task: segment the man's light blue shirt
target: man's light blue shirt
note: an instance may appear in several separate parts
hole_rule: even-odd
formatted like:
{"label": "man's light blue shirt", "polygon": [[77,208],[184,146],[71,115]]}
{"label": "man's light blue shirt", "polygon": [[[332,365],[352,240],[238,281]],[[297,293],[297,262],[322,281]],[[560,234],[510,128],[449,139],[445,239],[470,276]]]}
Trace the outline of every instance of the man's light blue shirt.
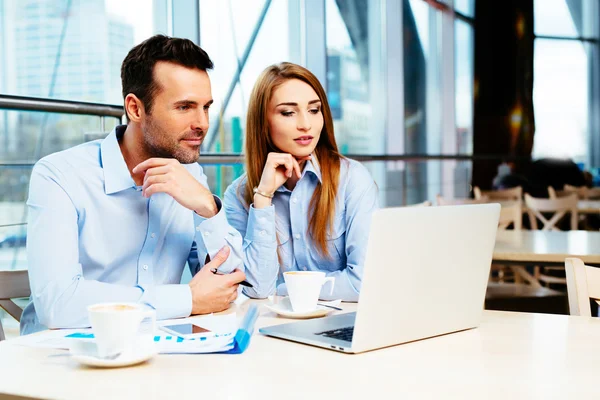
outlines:
{"label": "man's light blue shirt", "polygon": [[339,183],[332,231],[328,234],[327,248],[331,257],[325,257],[320,254],[308,230],[309,218],[311,211],[310,201],[321,178],[321,170],[314,155],[313,160],[306,163],[301,177],[292,192],[282,185],[276,192],[270,207],[259,209],[245,206],[243,199],[246,181],[245,176],[240,177],[229,186],[224,197],[224,205],[229,223],[241,233],[244,239],[243,244],[247,279],[255,288],[244,288],[244,293],[251,297],[263,298],[273,294],[287,295],[287,290],[281,273],[288,271],[325,271],[327,276],[335,277],[334,291],[331,295],[329,284],[324,286],[320,299],[342,299],[346,301],[357,301],[361,286],[367,242],[372,213],[378,206],[378,189],[367,169],[358,162],[345,158],[341,160]]}
{"label": "man's light blue shirt", "polygon": [[[26,334],[48,328],[88,327],[87,306],[98,302],[138,302],[156,309],[158,319],[190,316],[192,306],[190,285],[180,283],[186,261],[193,275],[200,269],[207,256],[214,257],[221,247],[228,245],[231,249],[229,259],[218,269],[226,273],[238,268],[243,269],[241,235],[229,225],[219,199],[214,197],[220,210],[216,216],[207,219],[182,206],[166,193],[153,194],[150,199],[142,197],[141,186],[135,185],[119,147],[118,139],[124,134],[126,126],[118,126],[103,140],[89,142],[43,158],[33,167],[28,202],[27,250],[32,300],[25,309],[21,321],[21,333]],[[193,163],[184,166],[206,188],[207,180],[200,165]]]}

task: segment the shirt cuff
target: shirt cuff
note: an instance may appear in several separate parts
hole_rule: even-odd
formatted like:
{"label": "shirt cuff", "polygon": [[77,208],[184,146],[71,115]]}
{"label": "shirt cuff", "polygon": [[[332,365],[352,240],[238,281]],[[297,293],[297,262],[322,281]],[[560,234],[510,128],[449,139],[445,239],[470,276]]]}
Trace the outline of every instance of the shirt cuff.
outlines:
{"label": "shirt cuff", "polygon": [[227,244],[231,251],[228,259],[218,270],[224,273],[232,272],[235,268],[243,269],[242,255],[240,253],[242,247],[240,234],[229,223],[227,219],[225,209],[222,205],[221,201],[217,196],[213,196],[220,211],[214,216],[210,218],[206,218],[194,213],[194,218],[196,234],[196,243],[202,242],[208,255],[213,259],[217,252]]}
{"label": "shirt cuff", "polygon": [[256,209],[252,204],[249,209],[248,224],[246,234],[246,239],[250,241],[268,243],[276,241],[275,216],[275,210],[273,205],[264,208]]}
{"label": "shirt cuff", "polygon": [[223,242],[224,238],[234,237],[240,234],[237,231],[229,225],[224,208],[221,205],[221,200],[216,196],[214,196],[219,211],[216,215],[210,218],[206,218],[194,213],[194,218],[196,234],[201,236],[208,252],[212,258],[226,243]]}
{"label": "shirt cuff", "polygon": [[156,310],[156,318],[159,320],[184,317],[190,316],[192,309],[192,299],[191,288],[186,284],[167,284],[148,288],[141,286],[144,291],[141,302],[147,304]]}

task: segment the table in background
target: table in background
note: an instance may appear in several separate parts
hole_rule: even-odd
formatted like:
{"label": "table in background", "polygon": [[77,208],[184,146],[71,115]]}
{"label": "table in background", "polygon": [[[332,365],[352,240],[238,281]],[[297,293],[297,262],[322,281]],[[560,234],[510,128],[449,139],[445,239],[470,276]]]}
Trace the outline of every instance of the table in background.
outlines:
{"label": "table in background", "polygon": [[506,230],[497,233],[493,257],[494,262],[503,263],[549,265],[563,265],[566,257],[576,257],[582,259],[587,265],[600,265],[600,232],[594,231],[556,231],[524,230],[520,231]]}

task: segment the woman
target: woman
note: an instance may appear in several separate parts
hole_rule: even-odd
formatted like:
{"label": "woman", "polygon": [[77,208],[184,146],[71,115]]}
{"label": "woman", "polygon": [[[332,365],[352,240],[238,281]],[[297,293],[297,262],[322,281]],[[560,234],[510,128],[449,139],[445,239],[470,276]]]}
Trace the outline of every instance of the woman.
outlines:
{"label": "woman", "polygon": [[323,271],[336,278],[333,294],[329,294],[329,285],[325,286],[321,294],[321,299],[341,299],[347,301],[358,301],[371,214],[378,206],[377,186],[364,166],[339,154],[335,140],[331,113],[324,90],[316,77],[307,69],[291,63],[281,63],[267,68],[257,80],[250,99],[247,116],[245,149],[246,161],[246,173],[231,184],[225,194],[224,204],[229,222],[243,237],[247,279],[254,285],[252,289],[245,288],[245,293],[252,297],[263,298],[275,293],[282,295],[288,294],[281,273],[288,271]]}

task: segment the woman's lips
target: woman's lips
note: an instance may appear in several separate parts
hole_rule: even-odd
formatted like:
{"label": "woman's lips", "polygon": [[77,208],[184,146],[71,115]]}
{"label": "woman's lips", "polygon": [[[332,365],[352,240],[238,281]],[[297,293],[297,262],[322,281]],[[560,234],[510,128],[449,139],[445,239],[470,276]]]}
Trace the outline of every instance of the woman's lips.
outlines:
{"label": "woman's lips", "polygon": [[303,136],[293,140],[295,141],[295,142],[303,146],[305,146],[311,144],[313,137],[311,136]]}

